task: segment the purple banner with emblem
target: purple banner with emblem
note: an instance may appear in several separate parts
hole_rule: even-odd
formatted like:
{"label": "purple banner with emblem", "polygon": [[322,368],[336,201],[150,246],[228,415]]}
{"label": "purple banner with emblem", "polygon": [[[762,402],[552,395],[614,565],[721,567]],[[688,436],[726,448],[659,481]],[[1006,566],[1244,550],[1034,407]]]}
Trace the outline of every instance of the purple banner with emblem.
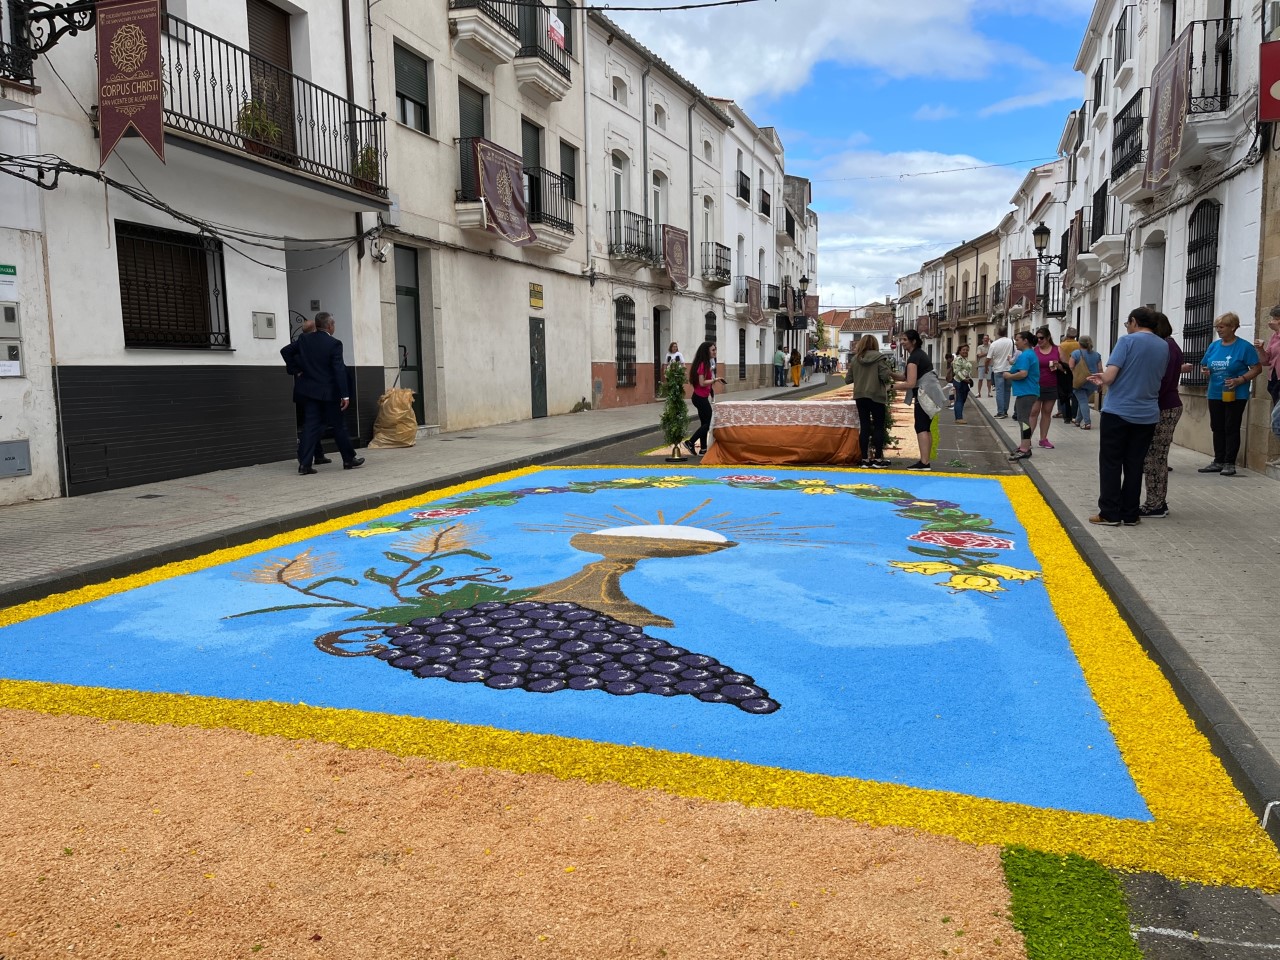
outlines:
{"label": "purple banner with emblem", "polygon": [[1186,125],[1192,26],[1187,26],[1155,66],[1150,83],[1151,99],[1145,179],[1147,186],[1160,187],[1165,183],[1181,150],[1183,134]]}
{"label": "purple banner with emblem", "polygon": [[756,278],[746,277],[748,318],[751,322],[760,323],[764,319],[763,315],[760,280]]}
{"label": "purple banner with emblem", "polygon": [[515,246],[525,246],[538,239],[527,221],[524,193],[524,178],[523,161],[521,157],[487,140],[477,139],[474,143],[478,180],[486,212],[487,228]]}
{"label": "purple banner with emblem", "polygon": [[1021,305],[1028,311],[1035,307],[1037,298],[1037,262],[1035,258],[1024,258],[1011,261],[1011,278],[1008,291],[1007,306]]}
{"label": "purple banner with emblem", "polygon": [[128,129],[134,129],[163,162],[164,158],[164,90],[161,75],[161,0],[137,0],[130,2],[100,0],[97,10],[98,98],[100,165],[104,164]]}
{"label": "purple banner with emblem", "polygon": [[666,272],[676,288],[687,289],[689,280],[689,235],[686,230],[667,224],[663,226],[662,248]]}

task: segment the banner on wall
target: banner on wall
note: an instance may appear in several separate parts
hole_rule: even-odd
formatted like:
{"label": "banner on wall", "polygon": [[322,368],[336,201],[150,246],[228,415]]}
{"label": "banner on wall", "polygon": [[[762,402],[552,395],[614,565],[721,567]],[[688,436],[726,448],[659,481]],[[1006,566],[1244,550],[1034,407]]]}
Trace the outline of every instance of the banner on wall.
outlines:
{"label": "banner on wall", "polygon": [[1037,299],[1037,283],[1038,267],[1036,258],[1024,258],[1011,261],[1011,278],[1008,290],[1007,306],[1013,306],[1021,303],[1028,312],[1035,306]]}
{"label": "banner on wall", "polygon": [[662,249],[666,272],[675,287],[682,290],[688,288],[689,276],[689,235],[686,230],[667,224],[663,226]]}
{"label": "banner on wall", "polygon": [[762,304],[760,283],[759,278],[745,277],[747,292],[747,316],[750,321],[756,323],[762,322],[764,318]]}
{"label": "banner on wall", "polygon": [[819,315],[819,297],[816,295],[806,295],[804,298],[804,316],[810,319],[817,319]]}
{"label": "banner on wall", "polygon": [[164,162],[164,96],[161,72],[161,0],[99,0],[97,12],[98,107],[99,113],[100,166],[104,164],[131,127]]}
{"label": "banner on wall", "polygon": [[1186,125],[1192,26],[1187,26],[1157,63],[1152,75],[1150,87],[1151,94],[1145,181],[1148,186],[1160,187],[1165,183],[1181,150],[1183,134]]}
{"label": "banner on wall", "polygon": [[487,228],[515,246],[526,246],[538,239],[527,220],[524,192],[524,179],[523,161],[521,157],[487,140],[475,139],[474,146],[478,180],[487,216]]}

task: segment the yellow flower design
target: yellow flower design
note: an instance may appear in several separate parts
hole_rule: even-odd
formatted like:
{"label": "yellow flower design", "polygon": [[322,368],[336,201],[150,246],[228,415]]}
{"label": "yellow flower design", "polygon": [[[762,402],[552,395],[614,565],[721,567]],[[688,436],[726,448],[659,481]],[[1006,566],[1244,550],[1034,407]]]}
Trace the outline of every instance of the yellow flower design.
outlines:
{"label": "yellow flower design", "polygon": [[1028,581],[1037,579],[1042,575],[1038,572],[1020,569],[998,564],[980,564],[978,569],[987,574],[1004,580],[1015,581]]}
{"label": "yellow flower design", "polygon": [[949,587],[956,592],[971,590],[987,593],[1003,592],[1004,588],[1000,585],[1000,581],[993,577],[964,574],[955,574],[943,586]]}
{"label": "yellow flower design", "polygon": [[667,482],[687,482],[695,479],[691,476],[673,475],[666,478]]}
{"label": "yellow flower design", "polygon": [[621,478],[614,481],[616,483],[620,485],[635,485],[644,484],[646,480],[639,478]]}
{"label": "yellow flower design", "polygon": [[662,488],[666,489],[673,488],[679,488],[682,484],[667,482],[658,482],[653,485],[656,488]]}
{"label": "yellow flower design", "polygon": [[833,488],[819,487],[810,487],[800,491],[804,494],[821,494],[832,495],[836,492]]}
{"label": "yellow flower design", "polygon": [[943,573],[952,573],[958,570],[958,567],[950,563],[935,561],[905,562],[901,561],[890,561],[890,565],[908,572],[931,576]]}
{"label": "yellow flower design", "polygon": [[347,532],[349,537],[368,537],[383,534],[399,532],[398,528],[394,527],[385,527],[381,528],[365,528],[349,530]]}
{"label": "yellow flower design", "polygon": [[826,486],[826,481],[822,479],[803,479],[797,481],[798,485],[805,486]]}

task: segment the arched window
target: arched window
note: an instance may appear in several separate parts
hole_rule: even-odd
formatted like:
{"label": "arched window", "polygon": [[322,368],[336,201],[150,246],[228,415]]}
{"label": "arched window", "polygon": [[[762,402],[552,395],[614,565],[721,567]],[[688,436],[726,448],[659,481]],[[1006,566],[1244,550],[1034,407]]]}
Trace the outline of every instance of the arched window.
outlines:
{"label": "arched window", "polygon": [[704,140],[703,147],[704,159],[709,163],[714,163],[714,149],[711,140]]}
{"label": "arched window", "polygon": [[745,253],[745,236],[739,235],[737,239],[736,258],[737,276],[746,276]]}
{"label": "arched window", "polygon": [[717,341],[717,316],[715,312],[709,310],[704,317],[704,338],[707,342],[714,343]]}
{"label": "arched window", "polygon": [[629,163],[627,156],[620,151],[613,151],[611,159],[612,163],[611,190],[610,201],[612,210],[620,211],[628,209],[629,187],[628,179]]}
{"label": "arched window", "polygon": [[716,240],[715,221],[715,207],[714,200],[709,196],[704,196],[703,201],[702,230],[702,236],[701,238],[703,242],[712,242]]}
{"label": "arched window", "polygon": [[667,178],[660,172],[654,172],[652,176],[652,207],[650,216],[653,224],[657,225],[665,222],[665,217],[668,213],[667,206]]}
{"label": "arched window", "polygon": [[1182,382],[1186,384],[1204,384],[1208,381],[1199,373],[1199,362],[1213,339],[1213,324],[1216,306],[1216,283],[1218,244],[1218,233],[1221,205],[1215,200],[1205,199],[1195,207],[1188,222],[1187,263],[1182,344],[1185,359],[1193,364],[1194,373],[1184,376]]}
{"label": "arched window", "polygon": [[653,108],[653,122],[655,127],[659,129],[665,130],[667,125],[667,114],[665,109],[662,105],[654,103]]}
{"label": "arched window", "polygon": [[615,299],[615,344],[616,366],[616,386],[621,387],[636,386],[636,333],[635,304],[631,297],[623,295]]}
{"label": "arched window", "polygon": [[746,380],[747,370],[746,354],[747,346],[747,334],[745,328],[739,328],[738,333],[739,358],[738,361],[738,380]]}
{"label": "arched window", "polygon": [[766,256],[765,251],[762,247],[758,252],[757,265],[758,270],[757,277],[764,284],[766,277],[766,266],[765,268]]}
{"label": "arched window", "polygon": [[621,106],[626,106],[628,101],[628,90],[626,82],[622,77],[614,76],[612,80],[611,94],[613,100]]}

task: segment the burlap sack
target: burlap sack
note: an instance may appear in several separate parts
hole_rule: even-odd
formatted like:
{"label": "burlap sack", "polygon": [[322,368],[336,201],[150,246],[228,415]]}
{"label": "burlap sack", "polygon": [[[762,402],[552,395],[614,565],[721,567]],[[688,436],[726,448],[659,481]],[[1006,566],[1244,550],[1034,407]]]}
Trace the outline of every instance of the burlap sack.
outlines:
{"label": "burlap sack", "polygon": [[416,444],[417,424],[413,403],[414,391],[404,388],[391,388],[379,398],[379,410],[374,426],[374,435],[369,444],[370,448],[410,447]]}

